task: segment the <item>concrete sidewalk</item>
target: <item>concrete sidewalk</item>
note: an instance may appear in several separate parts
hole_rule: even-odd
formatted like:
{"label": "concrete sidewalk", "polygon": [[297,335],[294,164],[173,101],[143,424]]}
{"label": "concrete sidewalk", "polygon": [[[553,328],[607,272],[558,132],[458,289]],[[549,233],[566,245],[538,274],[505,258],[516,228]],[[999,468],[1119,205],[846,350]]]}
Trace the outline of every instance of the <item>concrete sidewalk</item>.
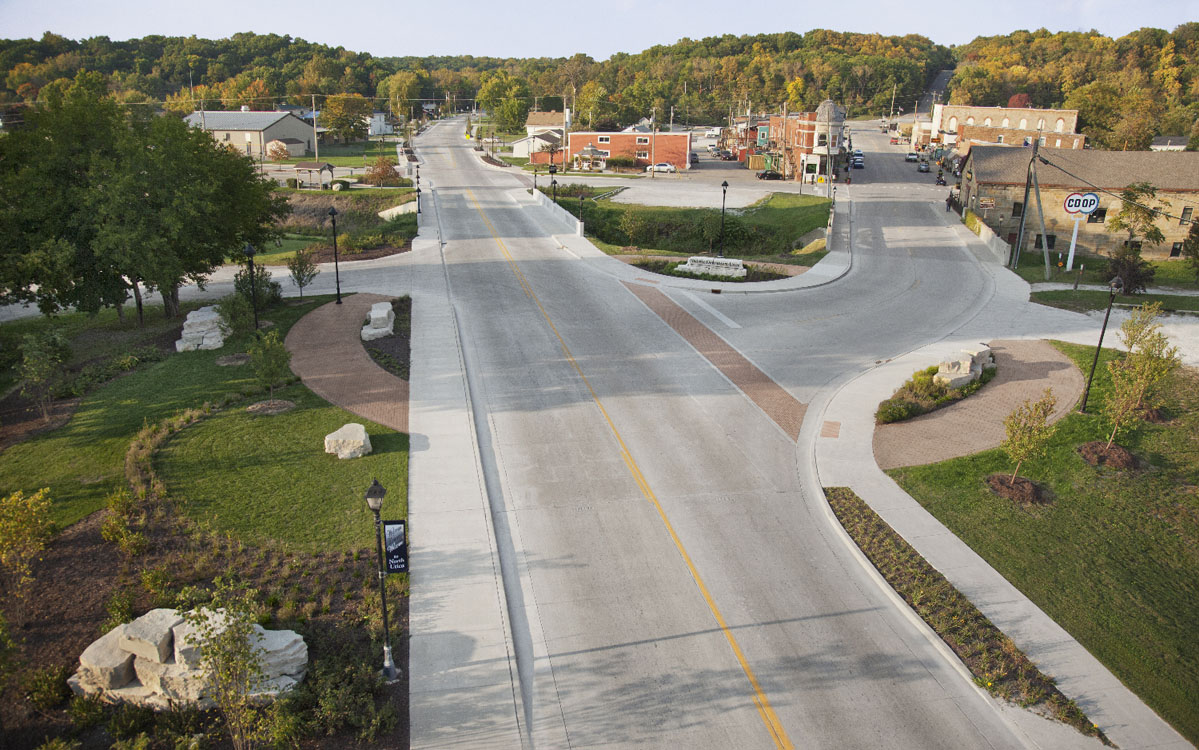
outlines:
{"label": "concrete sidewalk", "polygon": [[[1040,338],[1041,331],[1059,318],[1059,310],[1012,316],[1011,309],[1027,304],[1027,286],[996,264],[985,265],[995,279],[994,294],[974,317],[949,336],[841,382],[833,391],[809,407],[809,421],[800,437],[800,456],[810,456],[821,486],[849,486],[1005,633],[1045,672],[1055,677],[1058,685],[1120,748],[1189,748],[1189,743],[1131,692],[1078,642],[914,500],[880,469],[873,454],[874,409],[916,370],[946,359],[966,346],[978,344],[980,331],[995,331],[989,338]],[[1004,711],[1036,747],[1093,747],[1099,744],[1073,732],[1064,736],[1054,728],[1061,728],[1022,710]],[[1024,336],[1013,335],[1014,321],[1024,322]],[[961,235],[967,247],[973,235]]]}

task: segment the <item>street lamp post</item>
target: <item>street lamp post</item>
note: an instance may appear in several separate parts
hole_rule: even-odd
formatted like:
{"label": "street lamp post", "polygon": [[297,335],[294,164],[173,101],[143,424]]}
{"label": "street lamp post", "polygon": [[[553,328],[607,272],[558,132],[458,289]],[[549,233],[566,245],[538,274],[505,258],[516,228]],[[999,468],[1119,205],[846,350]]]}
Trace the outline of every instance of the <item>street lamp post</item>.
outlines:
{"label": "street lamp post", "polygon": [[382,673],[385,681],[391,681],[397,679],[397,671],[393,660],[390,641],[387,610],[385,580],[386,572],[384,566],[382,536],[382,526],[380,518],[380,511],[387,491],[375,478],[365,494],[365,499],[374,516],[375,522],[378,570],[378,576],[382,607],[384,644],[383,649],[384,659]]}
{"label": "street lamp post", "polygon": [[1122,277],[1116,276],[1109,283],[1109,301],[1102,326],[1086,387],[1083,394],[1079,411],[1085,414],[1088,399],[1103,340],[1115,295],[1123,291],[1124,283]]}
{"label": "street lamp post", "polygon": [[580,222],[583,220],[583,208],[584,194],[581,188],[578,196],[579,200],[578,209],[578,218]]}
{"label": "street lamp post", "polygon": [[340,289],[339,272],[336,221],[337,210],[331,206],[328,212],[332,223],[333,244],[335,267],[336,304],[342,304]]}
{"label": "street lamp post", "polygon": [[415,191],[416,195],[416,213],[419,215],[421,212],[421,190],[418,186]]}
{"label": "street lamp post", "polygon": [[248,260],[248,267],[251,285],[251,297],[254,321],[254,327],[256,333],[259,328],[256,295],[256,281],[254,263],[253,259],[256,253],[255,248],[248,242],[243,250]]}
{"label": "street lamp post", "polygon": [[722,200],[721,219],[720,232],[719,257],[724,258],[724,237],[725,215],[725,208],[728,184],[727,180],[721,183],[722,191]]}
{"label": "street lamp post", "polygon": [[557,183],[556,178],[551,181],[552,192],[553,198],[553,202],[557,205],[556,193]]}

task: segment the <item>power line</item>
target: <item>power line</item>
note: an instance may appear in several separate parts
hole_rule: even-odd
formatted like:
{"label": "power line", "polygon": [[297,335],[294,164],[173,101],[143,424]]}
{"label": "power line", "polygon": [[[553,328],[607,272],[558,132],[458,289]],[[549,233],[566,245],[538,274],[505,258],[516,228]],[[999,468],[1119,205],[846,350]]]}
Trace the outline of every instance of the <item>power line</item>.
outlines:
{"label": "power line", "polygon": [[[1160,215],[1170,219],[1189,222],[1192,220],[1184,220],[1182,216],[1178,216],[1168,213],[1165,209],[1151,207],[1125,198],[1122,194],[1116,193],[1106,188],[1100,187],[1089,181],[1074,174],[1057,164],[1051,162],[1043,156],[1038,156],[1039,161],[1058,170],[1098,192],[1106,194],[1116,198],[1125,203],[1136,206],[1150,212],[1155,215]],[[1189,203],[1195,202],[1180,198],[1178,200]]]}

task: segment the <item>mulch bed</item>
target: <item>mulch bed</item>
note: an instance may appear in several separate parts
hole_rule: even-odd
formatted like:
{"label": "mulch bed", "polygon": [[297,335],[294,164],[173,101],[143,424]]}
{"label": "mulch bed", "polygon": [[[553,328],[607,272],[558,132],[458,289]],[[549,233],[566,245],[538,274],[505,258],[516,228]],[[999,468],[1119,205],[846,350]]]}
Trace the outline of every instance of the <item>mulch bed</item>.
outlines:
{"label": "mulch bed", "polygon": [[1024,477],[1018,476],[1013,480],[1009,474],[991,474],[985,479],[992,492],[1023,507],[1041,506],[1050,504],[1050,499],[1046,491],[1030,480]]}
{"label": "mulch bed", "polygon": [[1134,470],[1140,468],[1140,463],[1136,456],[1125,448],[1117,444],[1112,444],[1109,449],[1105,441],[1092,441],[1079,446],[1078,453],[1090,466],[1103,466],[1121,470]]}
{"label": "mulch bed", "polygon": [[[411,242],[407,241],[401,246],[386,246],[349,254],[343,249],[339,249],[338,256],[338,262],[369,260],[390,256],[411,250]],[[313,260],[318,263],[332,263],[334,259],[332,245],[322,246],[313,251]]]}
{"label": "mulch bed", "polygon": [[275,415],[280,414],[295,408],[295,403],[291,401],[278,399],[264,401],[258,402],[246,407],[246,411],[254,414],[263,415]]}
{"label": "mulch bed", "polygon": [[65,425],[73,415],[82,399],[76,398],[57,400],[52,403],[49,410],[49,421],[43,420],[39,409],[32,400],[21,395],[19,387],[0,400],[0,451],[12,445],[23,441],[43,432],[49,431]]}

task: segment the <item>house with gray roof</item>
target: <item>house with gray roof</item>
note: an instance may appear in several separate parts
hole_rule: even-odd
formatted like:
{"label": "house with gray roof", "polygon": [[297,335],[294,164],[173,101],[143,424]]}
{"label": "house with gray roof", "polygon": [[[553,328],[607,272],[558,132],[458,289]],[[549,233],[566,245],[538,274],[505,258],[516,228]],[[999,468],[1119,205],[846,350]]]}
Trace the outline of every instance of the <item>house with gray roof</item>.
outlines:
{"label": "house with gray roof", "polygon": [[[975,145],[963,165],[961,196],[963,206],[975,213],[999,238],[1014,246],[1024,210],[1033,210],[1026,220],[1023,252],[1040,251],[1044,241],[1052,254],[1067,253],[1076,217],[1079,222],[1078,251],[1109,255],[1127,244],[1140,249],[1147,259],[1179,258],[1199,197],[1199,152],[1112,151],[1042,148],[1036,170],[1046,228],[1046,238],[1041,238],[1034,191],[1029,195],[1029,208],[1023,205],[1026,176],[1033,153],[1033,148]],[[1120,192],[1132,183],[1148,182],[1157,189],[1158,226],[1166,238],[1160,245],[1150,245],[1123,232],[1108,232],[1106,222],[1121,211]],[[1099,207],[1090,216],[1065,211],[1065,199],[1073,193],[1095,193],[1099,199]]]}
{"label": "house with gray roof", "polygon": [[[311,125],[290,112],[280,111],[196,111],[184,118],[190,126],[207,130],[217,143],[227,145],[253,158],[263,158],[272,141],[288,143],[287,138],[304,144],[304,151],[313,152],[313,129]],[[292,144],[297,151],[299,147]]]}

